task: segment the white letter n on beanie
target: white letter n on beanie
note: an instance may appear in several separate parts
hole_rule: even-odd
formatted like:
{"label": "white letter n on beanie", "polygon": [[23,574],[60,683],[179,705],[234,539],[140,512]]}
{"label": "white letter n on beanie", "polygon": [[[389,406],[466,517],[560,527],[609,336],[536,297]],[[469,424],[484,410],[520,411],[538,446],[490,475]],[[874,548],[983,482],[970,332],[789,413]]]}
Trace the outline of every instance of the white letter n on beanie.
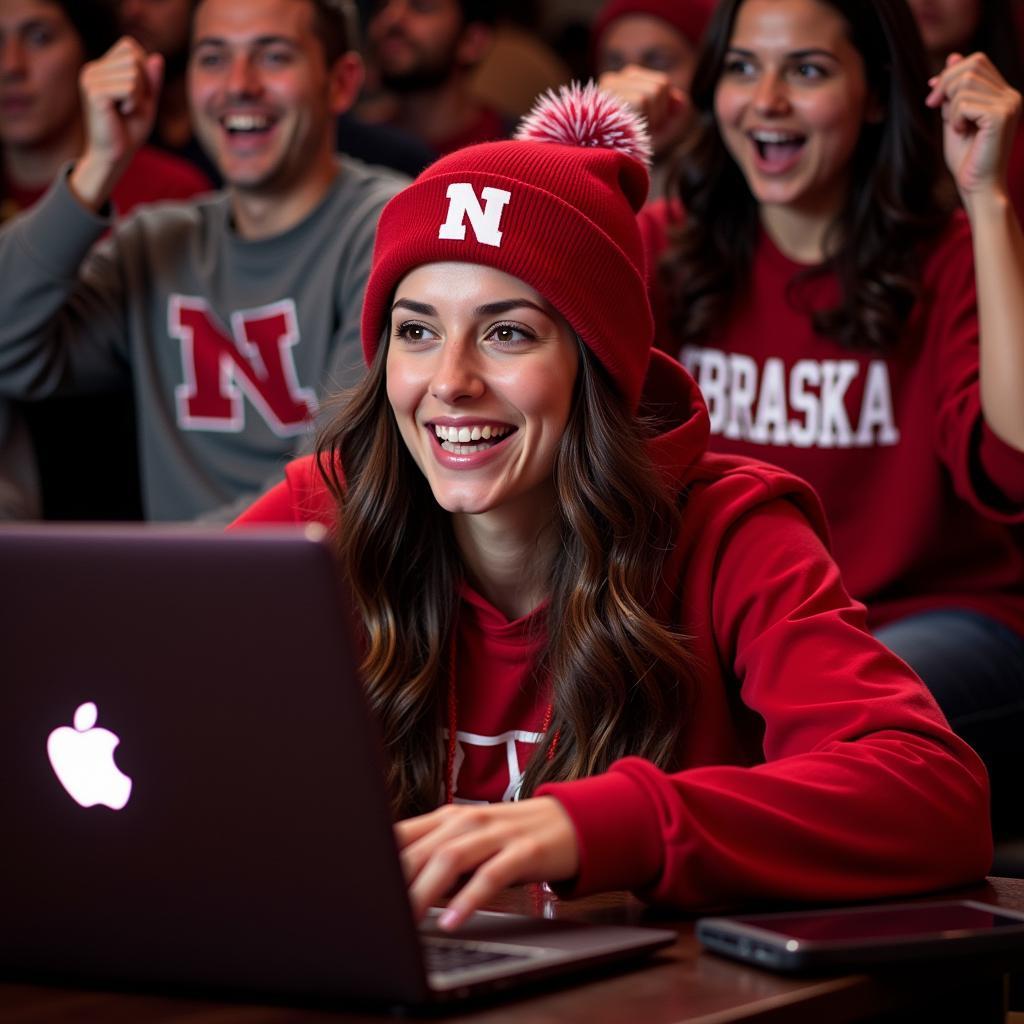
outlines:
{"label": "white letter n on beanie", "polygon": [[498,227],[504,208],[511,199],[511,192],[504,190],[485,186],[480,193],[485,203],[482,207],[470,183],[462,182],[449,185],[446,194],[448,205],[447,220],[439,227],[438,239],[464,240],[466,233],[465,221],[467,214],[477,242],[499,248],[502,234]]}

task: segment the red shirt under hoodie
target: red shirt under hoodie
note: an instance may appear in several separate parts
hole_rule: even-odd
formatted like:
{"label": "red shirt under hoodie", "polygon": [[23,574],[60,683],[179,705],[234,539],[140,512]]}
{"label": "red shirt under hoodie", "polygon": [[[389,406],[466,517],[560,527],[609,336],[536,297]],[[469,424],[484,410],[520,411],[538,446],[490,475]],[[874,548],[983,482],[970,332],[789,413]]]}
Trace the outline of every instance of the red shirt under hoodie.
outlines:
{"label": "red shirt under hoodie", "polygon": [[[867,604],[872,628],[930,608],[973,608],[1024,634],[1024,455],[1000,441],[982,420],[978,375],[978,324],[971,235],[965,216],[957,212],[940,239],[921,256],[921,294],[897,347],[885,353],[852,352],[813,332],[807,308],[828,308],[838,302],[838,282],[833,274],[815,275],[792,294],[791,283],[804,268],[785,257],[762,231],[749,284],[722,327],[704,342],[679,349],[667,325],[667,299],[656,285],[653,292],[660,346],[679,358],[696,377],[711,411],[711,450],[764,459],[806,479],[817,490],[826,511],[836,560],[851,594]],[[640,221],[652,266],[667,246],[666,227],[680,216],[664,203],[641,212]]]}
{"label": "red shirt under hoodie", "polygon": [[[986,775],[973,751],[952,734],[919,679],[864,631],[864,609],[849,598],[825,546],[821,511],[811,489],[783,471],[757,462],[706,454],[707,414],[689,374],[658,352],[645,391],[646,403],[667,425],[649,448],[674,494],[685,495],[681,531],[665,568],[659,600],[662,616],[690,636],[701,675],[686,734],[670,772],[634,756],[615,763],[608,772],[582,781],[545,785],[539,792],[557,797],[574,821],[580,848],[580,872],[566,888],[570,896],[611,889],[633,889],[644,899],[688,908],[764,898],[826,900],[871,898],[965,883],[985,874],[991,858]],[[544,637],[546,606],[512,622],[480,595],[463,586],[458,631],[456,799],[494,801],[512,797],[526,760],[535,754],[549,696],[530,671]],[[243,514],[236,524],[335,520],[332,502],[309,457],[291,463],[284,481]]]}

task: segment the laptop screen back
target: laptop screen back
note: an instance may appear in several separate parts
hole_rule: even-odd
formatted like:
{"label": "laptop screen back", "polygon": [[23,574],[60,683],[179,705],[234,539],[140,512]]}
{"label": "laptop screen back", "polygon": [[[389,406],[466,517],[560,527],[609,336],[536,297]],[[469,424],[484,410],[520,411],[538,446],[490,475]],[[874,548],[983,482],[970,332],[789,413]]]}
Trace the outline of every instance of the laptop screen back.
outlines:
{"label": "laptop screen back", "polygon": [[383,795],[379,741],[361,698],[345,600],[325,545],[295,531],[223,533],[170,527],[49,527],[0,529],[0,650],[3,656],[0,714],[6,733],[0,748],[0,815],[5,835],[0,854],[4,925],[0,930],[0,968],[10,972],[148,983],[419,1000],[426,986]]}

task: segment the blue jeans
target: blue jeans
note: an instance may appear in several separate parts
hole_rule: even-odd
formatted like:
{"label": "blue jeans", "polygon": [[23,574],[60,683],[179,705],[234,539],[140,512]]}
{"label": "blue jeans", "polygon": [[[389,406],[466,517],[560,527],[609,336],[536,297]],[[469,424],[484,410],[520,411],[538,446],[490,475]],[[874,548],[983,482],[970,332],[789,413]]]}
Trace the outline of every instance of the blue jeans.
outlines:
{"label": "blue jeans", "polygon": [[1005,823],[1014,832],[1024,823],[1024,800],[1011,779],[1018,777],[1024,758],[1024,638],[1005,625],[978,612],[959,609],[943,609],[907,617],[875,630],[876,637],[905,661],[921,676],[956,732],[976,749],[988,766],[992,779],[994,820],[1001,824],[1005,815],[1015,820]]}

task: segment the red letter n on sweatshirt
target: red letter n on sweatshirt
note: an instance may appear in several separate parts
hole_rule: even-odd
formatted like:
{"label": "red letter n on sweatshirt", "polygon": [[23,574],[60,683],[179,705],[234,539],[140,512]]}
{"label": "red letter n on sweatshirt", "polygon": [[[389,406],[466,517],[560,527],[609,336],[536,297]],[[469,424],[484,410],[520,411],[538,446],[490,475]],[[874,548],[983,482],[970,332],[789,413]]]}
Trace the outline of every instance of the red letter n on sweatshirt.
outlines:
{"label": "red letter n on sweatshirt", "polygon": [[292,349],[300,341],[294,302],[290,299],[255,309],[237,311],[231,315],[231,337],[224,333],[212,316],[204,299],[173,294],[168,302],[168,333],[180,341],[184,382],[175,389],[178,425],[185,430],[240,432],[245,428],[244,394],[277,436],[295,436],[307,432],[318,409],[314,392],[299,385]]}

